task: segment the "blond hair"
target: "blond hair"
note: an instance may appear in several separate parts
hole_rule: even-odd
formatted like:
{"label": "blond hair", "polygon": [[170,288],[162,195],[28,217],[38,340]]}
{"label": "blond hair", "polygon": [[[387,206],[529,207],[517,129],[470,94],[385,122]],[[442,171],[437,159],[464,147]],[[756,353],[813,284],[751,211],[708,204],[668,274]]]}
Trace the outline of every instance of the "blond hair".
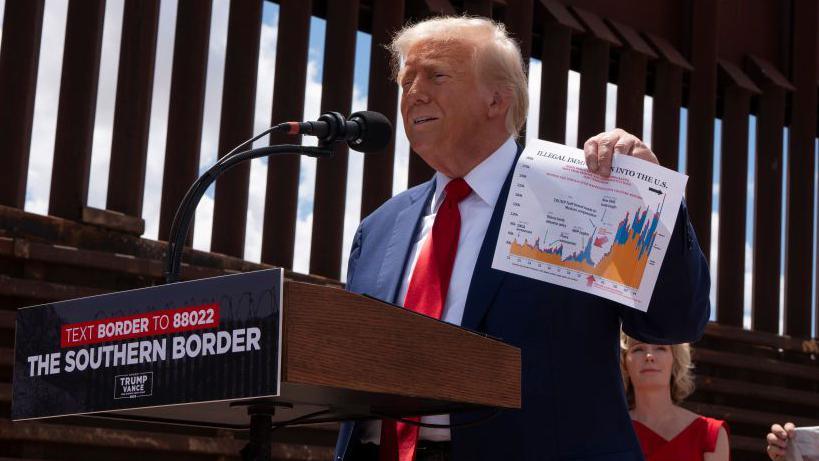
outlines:
{"label": "blond hair", "polygon": [[[693,374],[692,349],[688,343],[670,345],[673,359],[671,374],[670,390],[672,400],[676,403],[680,403],[687,397],[693,393],[695,386]],[[628,399],[630,405],[633,405],[634,399],[634,390],[631,384],[625,364],[626,355],[630,347],[634,344],[640,342],[621,332],[620,351],[621,349],[620,362],[621,372],[623,383]]]}
{"label": "blond hair", "polygon": [[510,96],[510,104],[505,121],[506,128],[510,135],[517,135],[524,125],[528,110],[528,87],[525,69],[519,46],[508,34],[504,25],[485,18],[464,16],[445,16],[430,19],[414,24],[409,24],[397,33],[389,47],[392,57],[393,75],[397,80],[403,62],[412,47],[423,42],[458,42],[471,45],[473,49],[473,61],[477,73],[484,83],[498,86]]}

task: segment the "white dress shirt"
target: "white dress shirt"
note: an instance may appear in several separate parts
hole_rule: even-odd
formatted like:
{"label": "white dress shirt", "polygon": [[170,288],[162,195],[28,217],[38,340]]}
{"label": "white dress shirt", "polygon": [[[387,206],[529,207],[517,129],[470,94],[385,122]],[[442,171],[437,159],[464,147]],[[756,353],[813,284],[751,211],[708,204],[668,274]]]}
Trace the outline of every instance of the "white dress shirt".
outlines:
{"label": "white dress shirt", "polygon": [[[503,184],[513,164],[517,151],[517,145],[511,136],[504,144],[482,162],[471,170],[464,178],[473,191],[459,203],[461,222],[457,251],[441,320],[456,325],[461,324],[474,268],[494,209]],[[437,211],[443,201],[444,188],[452,179],[437,171],[434,178],[436,183],[434,195],[422,220],[419,232],[415,235],[410,255],[404,272],[397,302],[402,305],[406,296],[411,277],[422,248],[432,229]],[[450,429],[434,429],[421,427],[419,439],[438,441],[450,441]],[[374,421],[363,425],[362,442],[380,443],[380,421]],[[439,424],[450,424],[449,415],[435,415],[421,418],[422,423]]]}

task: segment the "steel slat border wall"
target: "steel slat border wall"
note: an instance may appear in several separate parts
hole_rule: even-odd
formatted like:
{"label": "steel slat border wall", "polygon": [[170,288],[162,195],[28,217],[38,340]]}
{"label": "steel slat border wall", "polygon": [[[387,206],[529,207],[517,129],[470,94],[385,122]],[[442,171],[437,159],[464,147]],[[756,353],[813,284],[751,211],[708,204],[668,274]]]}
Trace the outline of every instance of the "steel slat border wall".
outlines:
{"label": "steel slat border wall", "polygon": [[[569,12],[564,5],[555,1],[550,1],[544,4],[546,12],[543,22],[541,66],[541,92],[538,137],[542,139],[563,144],[565,143],[567,118],[568,74],[571,65],[572,35],[576,33],[581,33],[586,31],[580,24]],[[530,104],[536,103],[530,100]]]}
{"label": "steel slat border wall", "polygon": [[123,22],[113,129],[106,208],[136,217],[142,216],[148,142],[153,91],[156,50],[160,5],[159,0],[126,0],[124,4]]}
{"label": "steel slat border wall", "polygon": [[65,40],[53,163],[53,170],[61,174],[52,174],[48,214],[68,219],[79,220],[87,201],[93,135],[105,6],[105,0],[70,0],[68,7]]}
{"label": "steel slat border wall", "polygon": [[[809,337],[811,332],[811,317],[812,297],[810,289],[813,269],[812,252],[812,240],[808,237],[813,235],[813,214],[805,211],[815,209],[814,194],[815,147],[817,112],[817,67],[819,63],[817,59],[817,23],[819,19],[819,3],[815,0],[794,0],[792,11],[792,37],[791,78],[795,88],[791,102],[788,166],[788,197],[784,308],[785,312],[785,333],[796,337]],[[819,315],[817,315],[817,326],[819,326]]]}
{"label": "steel slat border wall", "polygon": [[[232,0],[230,4],[227,39],[218,148],[219,157],[223,156],[237,145],[253,136],[257,76],[262,22],[262,0]],[[248,201],[248,189],[250,181],[250,162],[245,162],[234,167],[216,181],[212,231],[211,251],[242,258],[244,254]]]}
{"label": "steel slat border wall", "polygon": [[[308,53],[312,0],[280,0],[280,4],[272,114],[272,124],[286,121],[301,120],[303,116],[308,60]],[[268,164],[261,261],[292,270],[294,251],[298,201],[298,184],[300,169],[300,158],[295,156],[268,157]],[[295,137],[276,134],[271,136],[271,144],[289,143],[300,144],[301,136]]]}
{"label": "steel slat border wall", "polygon": [[572,9],[589,32],[582,40],[581,51],[581,65],[577,145],[582,147],[585,140],[604,131],[605,125],[607,85],[609,81],[610,50],[612,46],[619,47],[620,42],[598,16],[590,12],[576,8]]}
{"label": "steel slat border wall", "polygon": [[0,171],[0,204],[20,208],[24,208],[37,76],[43,18],[44,0],[7,0],[4,12],[2,46],[0,50],[0,101],[3,101],[3,108],[0,112],[0,139],[4,140],[4,148],[7,164]]}
{"label": "steel slat border wall", "polygon": [[644,101],[646,93],[647,69],[649,59],[655,59],[657,55],[635,30],[630,27],[615,21],[608,21],[624,44],[624,48],[620,51],[620,60],[618,68],[618,89],[616,111],[616,125],[639,138],[643,138],[643,127]]}
{"label": "steel slat border wall", "polygon": [[690,59],[694,69],[690,74],[690,81],[688,99],[688,130],[686,162],[689,179],[686,191],[686,197],[690,218],[702,249],[707,259],[710,253],[711,241],[711,212],[713,169],[713,146],[716,105],[716,73],[719,2],[708,0],[692,0],[690,15]]}
{"label": "steel slat border wall", "polygon": [[[533,13],[534,7],[533,0],[508,0],[505,13],[504,22],[511,37],[518,42],[523,59],[523,63],[528,76],[529,68],[532,46]],[[526,123],[520,129],[518,142],[525,145],[526,135]]]}
{"label": "steel slat border wall", "polygon": [[[159,228],[159,240],[168,240],[171,225],[178,205],[191,185],[197,177],[203,121],[212,1],[179,0],[176,18],[176,25],[168,120],[167,138],[166,143]],[[187,240],[189,246],[192,240],[193,222]]]}
{"label": "steel slat border wall", "polygon": [[[404,0],[373,0],[372,38],[371,47],[368,98],[368,109],[384,114],[392,123],[394,135],[397,128],[396,117],[398,106],[398,86],[392,78],[391,60],[390,53],[386,48],[391,41],[393,34],[403,25],[404,11]],[[361,209],[361,218],[367,216],[392,196],[393,184],[392,185],[395,154],[395,135],[387,147],[377,153],[369,154],[364,157]]]}
{"label": "steel slat border wall", "polygon": [[[604,129],[605,90],[612,62],[618,63],[618,125],[640,136],[644,95],[649,92],[654,96],[652,142],[664,167],[677,167],[682,91],[686,82],[688,114],[687,153],[689,210],[704,251],[708,254],[712,237],[720,241],[720,267],[742,266],[743,255],[722,237],[741,220],[741,195],[723,195],[720,208],[726,233],[710,236],[714,126],[718,96],[723,99],[723,159],[739,151],[745,99],[732,84],[717,89],[717,61],[721,50],[718,18],[727,11],[719,2],[689,1],[680,44],[693,65],[693,69],[655,29],[636,30],[607,15],[590,0],[566,4],[557,0],[518,0],[495,4],[492,0],[394,2],[370,0],[374,35],[368,95],[369,106],[394,118],[398,89],[389,79],[388,57],[381,46],[404,20],[433,14],[466,12],[498,16],[521,43],[524,54],[529,56],[533,37],[542,39],[542,94],[540,104],[540,137],[565,143],[566,74],[571,65],[572,45],[579,48],[581,83],[578,143]],[[748,62],[764,94],[750,97],[758,111],[756,235],[754,289],[754,328],[778,332],[779,306],[779,257],[785,249],[785,332],[799,336],[810,335],[812,300],[808,289],[813,273],[809,236],[814,231],[810,214],[798,211],[814,208],[812,175],[816,128],[816,1],[790,0],[783,44],[788,70],[752,59]],[[82,89],[61,92],[54,170],[68,173],[52,176],[51,214],[81,221],[87,194],[104,1],[73,2],[69,6],[63,86]],[[133,216],[141,215],[156,38],[158,1],[140,2],[126,0],[107,208]],[[159,239],[164,239],[179,199],[197,174],[210,18],[210,2],[179,1],[165,174]],[[265,262],[292,267],[295,236],[299,158],[270,159],[262,257]],[[301,14],[293,40],[279,40],[279,56],[290,56],[288,69],[277,74],[273,121],[302,118],[311,3],[281,1],[280,37],[288,36],[286,14],[297,3]],[[219,182],[215,209],[215,222],[232,222],[231,226],[214,226],[212,250],[242,257],[244,243],[248,173],[247,164]],[[242,70],[256,69],[258,53],[235,52],[229,41],[220,133],[220,154],[250,134],[238,126],[252,126],[253,97],[243,98],[238,92],[255,92],[255,78],[232,85],[232,58]],[[314,229],[342,229],[345,203],[347,150],[343,148],[334,162],[319,162]],[[362,216],[368,214],[391,195],[394,142],[381,157],[365,158]],[[314,232],[311,266],[317,274],[339,277],[343,233]],[[12,85],[34,91],[43,2],[26,3],[25,12],[33,22],[15,48],[28,59],[28,83]],[[739,322],[741,276],[719,273],[718,318],[732,326]],[[0,200],[17,207],[24,206],[25,173],[29,152],[11,149],[11,181],[3,181]],[[341,2],[348,11],[343,28],[348,46],[329,38],[339,2],[320,3],[328,8],[328,55],[333,46],[353,54],[360,1]],[[791,125],[786,248],[781,248],[778,236],[781,221],[782,129],[786,122]],[[344,99],[351,99],[353,55],[346,56],[349,81],[325,74],[323,109],[345,109]],[[0,129],[15,122],[11,147],[30,144],[33,95],[24,98],[19,90],[19,117],[0,122]],[[414,154],[410,155],[409,186],[427,180],[433,171]],[[255,13],[242,43],[258,50],[260,15]],[[2,51],[7,55],[16,37],[13,26],[7,24]],[[771,69],[789,75],[796,87],[791,101],[789,80],[766,77]],[[7,0],[5,23],[17,17],[17,0]],[[722,189],[739,188],[723,170]],[[339,70],[330,56],[325,56],[325,69]],[[77,78],[80,58],[91,65],[82,68],[82,83]],[[78,8],[85,10],[81,30],[77,26]],[[640,49],[641,33],[654,49]],[[262,2],[241,5],[258,12]],[[273,142],[294,141],[275,137]]]}
{"label": "steel slat border wall", "polygon": [[464,11],[471,15],[475,15],[488,17],[492,17],[492,8],[493,4],[492,0],[464,0]]}
{"label": "steel slat border wall", "polygon": [[[348,161],[348,149],[345,143],[336,143],[333,150],[335,154],[333,160],[321,159],[317,162],[314,202],[313,226],[310,263],[310,273],[338,279],[340,272]],[[322,82],[321,112],[338,111],[344,114],[349,114],[352,102],[356,34],[358,27],[359,0],[338,0],[327,3],[327,23]]]}
{"label": "steel slat border wall", "polygon": [[748,164],[748,127],[751,95],[760,92],[741,71],[730,63],[720,62],[720,79],[724,81],[723,95],[721,154],[725,162],[720,171],[720,223],[718,231],[718,259],[721,269],[717,275],[717,319],[720,324],[742,327],[744,307],[746,211]]}
{"label": "steel slat border wall", "polygon": [[667,42],[661,38],[650,34],[645,34],[648,40],[660,54],[660,59],[654,62],[652,125],[652,149],[657,155],[663,165],[673,170],[678,170],[680,157],[679,147],[680,135],[680,114],[682,103],[683,72],[692,70],[690,64]]}
{"label": "steel slat border wall", "polygon": [[756,147],[754,237],[753,255],[754,259],[752,305],[752,329],[774,333],[778,333],[780,305],[779,301],[782,209],[783,128],[785,120],[786,82],[770,64],[759,59],[752,58],[747,60],[748,71],[762,92],[758,99]]}

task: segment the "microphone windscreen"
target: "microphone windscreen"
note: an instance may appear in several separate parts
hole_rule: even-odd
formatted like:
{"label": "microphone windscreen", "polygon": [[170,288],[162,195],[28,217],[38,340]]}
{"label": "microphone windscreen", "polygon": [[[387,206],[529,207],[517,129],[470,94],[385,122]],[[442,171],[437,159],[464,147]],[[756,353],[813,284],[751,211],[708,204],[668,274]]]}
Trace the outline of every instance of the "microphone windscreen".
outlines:
{"label": "microphone windscreen", "polygon": [[387,147],[392,136],[393,130],[392,124],[383,114],[372,111],[362,111],[351,114],[348,120],[355,121],[361,125],[361,133],[357,138],[348,142],[349,147],[354,150],[367,153],[376,152]]}

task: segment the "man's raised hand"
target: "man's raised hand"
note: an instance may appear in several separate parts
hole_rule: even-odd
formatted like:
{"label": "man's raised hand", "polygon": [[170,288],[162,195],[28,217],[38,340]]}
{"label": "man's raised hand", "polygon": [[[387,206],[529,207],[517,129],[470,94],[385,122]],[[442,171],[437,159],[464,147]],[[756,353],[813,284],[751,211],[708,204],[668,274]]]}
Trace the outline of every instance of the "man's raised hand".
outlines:
{"label": "man's raised hand", "polygon": [[611,131],[601,133],[588,139],[584,144],[584,153],[588,169],[607,178],[611,172],[613,154],[628,155],[659,164],[656,156],[647,145],[635,136],[618,128]]}

